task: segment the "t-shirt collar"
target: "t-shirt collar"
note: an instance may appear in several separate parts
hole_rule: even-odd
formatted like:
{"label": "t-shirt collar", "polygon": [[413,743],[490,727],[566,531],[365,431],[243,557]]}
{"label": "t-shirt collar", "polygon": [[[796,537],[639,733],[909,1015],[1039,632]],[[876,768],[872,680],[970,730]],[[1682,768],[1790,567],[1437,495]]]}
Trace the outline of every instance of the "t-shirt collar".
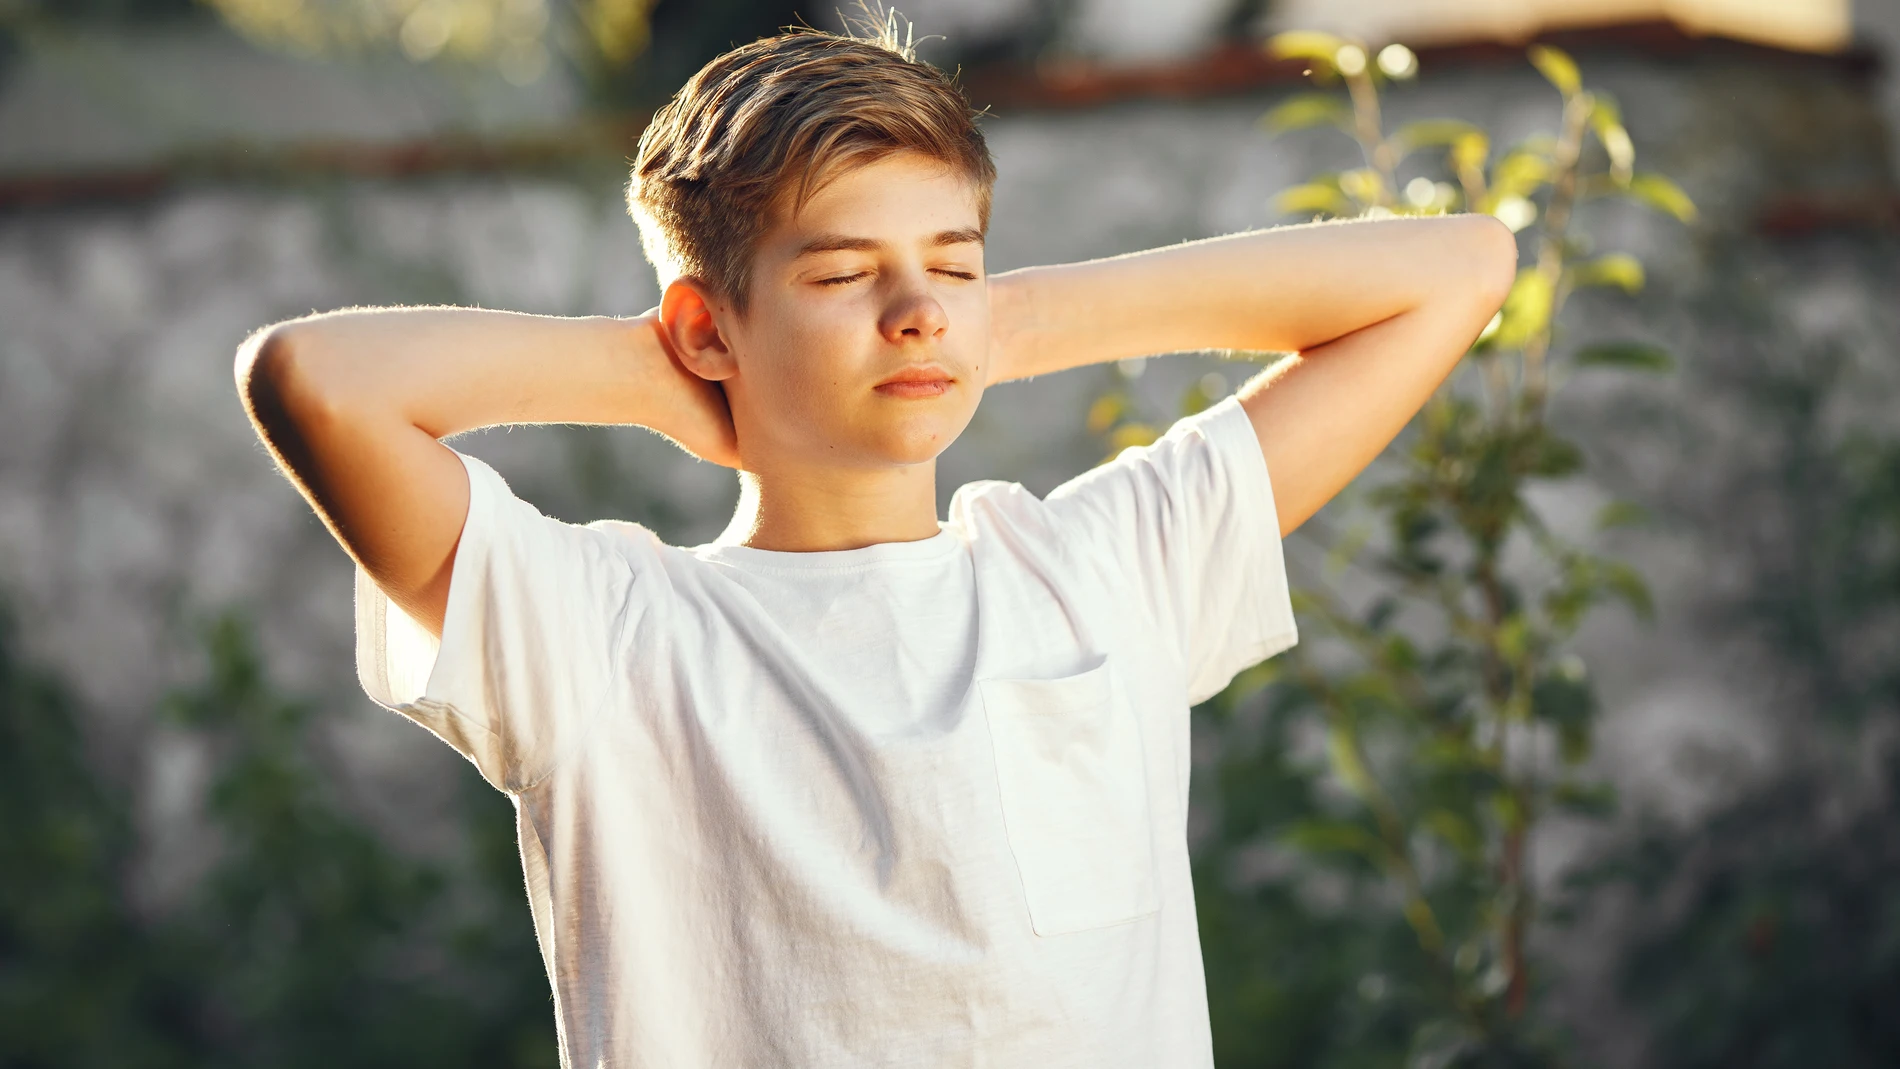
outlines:
{"label": "t-shirt collar", "polygon": [[951,555],[959,546],[960,540],[954,531],[940,523],[937,534],[920,540],[880,543],[855,549],[805,552],[763,550],[732,543],[713,542],[696,547],[690,552],[705,561],[740,566],[750,570],[809,571],[852,569],[875,564],[930,561]]}

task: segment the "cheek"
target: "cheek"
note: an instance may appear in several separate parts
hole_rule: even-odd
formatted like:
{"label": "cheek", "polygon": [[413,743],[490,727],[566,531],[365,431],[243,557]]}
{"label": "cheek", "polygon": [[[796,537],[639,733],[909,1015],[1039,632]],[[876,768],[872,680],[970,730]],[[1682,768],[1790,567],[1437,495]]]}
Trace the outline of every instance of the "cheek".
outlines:
{"label": "cheek", "polygon": [[823,365],[835,360],[834,354],[845,334],[833,310],[809,307],[761,306],[752,322],[748,323],[744,340],[743,370],[757,385],[779,391],[803,387],[823,377]]}
{"label": "cheek", "polygon": [[960,347],[963,358],[969,363],[971,372],[979,372],[975,379],[980,383],[986,381],[986,374],[991,355],[990,348],[991,343],[989,309],[986,303],[975,309],[957,324],[961,329]]}
{"label": "cheek", "polygon": [[866,346],[861,337],[843,324],[823,317],[807,315],[779,320],[772,329],[755,333],[744,369],[749,406],[758,410],[759,417],[780,424],[785,435],[800,437],[816,432],[821,438],[852,422],[866,374]]}

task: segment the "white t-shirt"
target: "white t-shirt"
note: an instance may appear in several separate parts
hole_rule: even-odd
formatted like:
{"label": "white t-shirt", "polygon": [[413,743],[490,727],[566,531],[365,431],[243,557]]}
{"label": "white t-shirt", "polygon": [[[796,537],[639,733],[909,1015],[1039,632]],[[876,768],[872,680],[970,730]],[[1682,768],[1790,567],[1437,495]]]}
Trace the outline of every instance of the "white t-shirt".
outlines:
{"label": "white t-shirt", "polygon": [[385,598],[359,568],[356,579],[359,677],[369,696],[434,731],[514,799],[528,896],[554,992],[563,1066],[665,1069],[862,1066],[1135,1069],[1211,1066],[1211,1045],[1186,842],[1190,706],[1297,639],[1267,467],[1246,413],[1231,398],[1039,499],[1016,484],[978,482],[960,488],[936,537],[844,551],[788,554],[729,545],[673,548],[633,522],[563,523],[518,499],[489,465],[463,455],[472,491],[439,644]]}

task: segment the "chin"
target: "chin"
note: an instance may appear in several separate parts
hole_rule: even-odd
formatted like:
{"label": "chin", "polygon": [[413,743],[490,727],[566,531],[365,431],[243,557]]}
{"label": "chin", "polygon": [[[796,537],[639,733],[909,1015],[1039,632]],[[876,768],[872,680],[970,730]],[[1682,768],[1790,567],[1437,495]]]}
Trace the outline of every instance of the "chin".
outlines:
{"label": "chin", "polygon": [[881,429],[868,451],[882,463],[896,465],[917,465],[935,460],[966,428],[973,412],[960,410],[916,415]]}

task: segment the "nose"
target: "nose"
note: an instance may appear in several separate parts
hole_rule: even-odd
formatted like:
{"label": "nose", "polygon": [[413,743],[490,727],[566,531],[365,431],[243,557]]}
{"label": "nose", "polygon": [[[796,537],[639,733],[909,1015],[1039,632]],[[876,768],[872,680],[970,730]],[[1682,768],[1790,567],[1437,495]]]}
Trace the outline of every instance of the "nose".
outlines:
{"label": "nose", "polygon": [[911,341],[941,338],[947,327],[947,312],[923,285],[911,285],[894,295],[881,316],[879,327],[886,340],[895,345]]}

